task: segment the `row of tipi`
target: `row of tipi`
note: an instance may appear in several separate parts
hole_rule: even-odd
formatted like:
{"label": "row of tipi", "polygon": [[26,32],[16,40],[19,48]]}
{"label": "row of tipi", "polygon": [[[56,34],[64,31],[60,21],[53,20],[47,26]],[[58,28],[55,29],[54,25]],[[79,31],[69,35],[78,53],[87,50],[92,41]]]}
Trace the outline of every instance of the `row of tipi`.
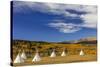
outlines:
{"label": "row of tipi", "polygon": [[[14,59],[14,63],[24,63],[27,58],[25,52],[23,51],[21,55],[19,52],[15,60]],[[41,58],[39,54],[38,50],[37,50],[35,55],[33,59],[32,58],[32,62],[42,61],[41,60]],[[56,54],[54,49],[50,56],[51,57],[56,57]],[[79,54],[81,56],[85,55],[82,49]],[[64,49],[61,55],[62,56],[66,56],[65,50]]]}
{"label": "row of tipi", "polygon": [[20,63],[24,62],[27,58],[25,53],[24,50],[22,54],[18,53],[18,54],[15,60],[14,59],[14,63]]}
{"label": "row of tipi", "polygon": [[[54,49],[50,56],[51,57],[56,57],[56,54]],[[62,56],[66,56],[65,50],[64,49],[61,55]]]}

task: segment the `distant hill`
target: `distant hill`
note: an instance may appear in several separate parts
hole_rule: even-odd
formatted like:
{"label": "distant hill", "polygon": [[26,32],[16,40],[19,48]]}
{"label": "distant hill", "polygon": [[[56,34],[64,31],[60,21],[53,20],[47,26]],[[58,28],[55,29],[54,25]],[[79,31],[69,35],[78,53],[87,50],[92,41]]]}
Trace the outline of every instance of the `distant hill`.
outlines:
{"label": "distant hill", "polygon": [[88,38],[84,38],[77,40],[66,41],[58,42],[52,42],[40,41],[34,41],[22,40],[13,40],[13,42],[24,42],[22,43],[28,42],[32,43],[33,41],[33,43],[46,44],[50,44],[54,43],[59,44],[97,44],[97,38],[95,37],[86,37]]}
{"label": "distant hill", "polygon": [[60,43],[73,44],[71,43],[80,44],[96,44],[97,42],[97,38],[95,37],[86,37],[88,38],[84,38],[77,40],[73,40],[69,41],[59,42]]}

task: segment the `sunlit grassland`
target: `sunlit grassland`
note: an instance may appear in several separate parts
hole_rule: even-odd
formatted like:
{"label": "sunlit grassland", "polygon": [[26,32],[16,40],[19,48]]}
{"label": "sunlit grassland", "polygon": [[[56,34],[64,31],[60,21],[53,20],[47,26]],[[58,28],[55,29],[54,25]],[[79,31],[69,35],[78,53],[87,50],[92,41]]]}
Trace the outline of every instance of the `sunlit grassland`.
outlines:
{"label": "sunlit grassland", "polygon": [[[29,65],[35,65],[50,64],[56,64],[65,63],[80,62],[92,61],[96,61],[97,59],[97,47],[98,46],[94,45],[89,44],[91,45],[86,44],[88,45],[76,44],[47,44],[43,45],[39,45],[39,47],[42,47],[38,49],[42,60],[37,62],[32,62],[32,60],[35,54],[35,50],[33,50],[31,49],[37,47],[35,46],[31,46],[30,50],[27,45],[26,49],[24,46],[25,53],[26,51],[27,58],[24,63],[16,64],[13,63],[14,66],[18,66]],[[52,49],[49,48],[55,48],[56,50],[56,54],[57,56],[53,58],[50,57],[51,52],[49,55],[48,53],[50,50],[52,53]],[[13,49],[14,54],[13,52],[13,58],[14,60],[17,55],[19,49],[15,47]],[[66,55],[67,54],[65,57],[62,57],[61,54],[64,48],[67,49]],[[84,56],[80,56],[79,53],[82,48],[85,54]],[[31,54],[27,55],[27,53],[28,52]],[[21,45],[22,48],[24,45]]]}
{"label": "sunlit grassland", "polygon": [[25,63],[18,64],[14,64],[14,66],[18,66],[31,65],[36,65],[49,64],[54,64],[67,63],[78,62],[82,62],[95,61],[97,60],[96,55],[87,55],[83,56],[75,55],[68,55],[64,57],[58,56],[53,58],[49,57],[42,57],[42,60],[37,62],[32,62],[32,58],[27,59],[25,62]]}

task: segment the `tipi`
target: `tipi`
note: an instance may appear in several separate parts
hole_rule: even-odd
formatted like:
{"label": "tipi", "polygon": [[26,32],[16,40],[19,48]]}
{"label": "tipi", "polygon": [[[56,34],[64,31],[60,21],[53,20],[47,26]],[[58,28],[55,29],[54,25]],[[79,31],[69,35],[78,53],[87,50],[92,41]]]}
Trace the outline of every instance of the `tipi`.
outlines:
{"label": "tipi", "polygon": [[22,55],[21,53],[21,58],[24,60],[28,59],[27,58],[25,53],[23,49]]}
{"label": "tipi", "polygon": [[38,50],[37,50],[35,55],[32,61],[33,62],[40,61],[41,59],[40,54],[39,56]]}
{"label": "tipi", "polygon": [[51,57],[56,57],[55,51],[54,49],[50,56]]}
{"label": "tipi", "polygon": [[24,61],[21,57],[19,52],[15,60],[14,59],[14,63],[23,63]]}
{"label": "tipi", "polygon": [[66,56],[65,50],[64,49],[61,55],[62,56]]}
{"label": "tipi", "polygon": [[81,56],[85,55],[82,49],[79,54]]}

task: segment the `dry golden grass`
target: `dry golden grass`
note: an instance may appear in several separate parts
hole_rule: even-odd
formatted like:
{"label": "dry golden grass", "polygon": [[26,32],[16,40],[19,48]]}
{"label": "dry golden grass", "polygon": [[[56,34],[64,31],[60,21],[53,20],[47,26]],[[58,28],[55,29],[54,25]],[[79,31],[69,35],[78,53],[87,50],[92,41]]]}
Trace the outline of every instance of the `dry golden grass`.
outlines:
{"label": "dry golden grass", "polygon": [[[45,55],[47,56],[43,55],[41,58],[43,59],[41,61],[37,62],[32,62],[32,60],[35,54],[35,53],[34,49],[31,54],[32,57],[28,57],[28,59],[24,62],[26,63],[16,64],[12,64],[15,66],[31,65],[35,65],[50,64],[56,64],[65,63],[80,62],[92,61],[96,61],[97,59],[97,46],[96,45],[92,45],[88,46],[80,44],[48,44],[44,45],[39,45],[43,48],[39,49],[40,53],[43,51],[45,51],[50,50],[48,49],[52,47],[53,48],[57,46],[59,48],[56,48],[57,52],[56,51],[57,57],[53,58],[50,58],[49,55]],[[13,62],[16,57],[19,49],[16,49],[16,46],[14,46],[13,51]],[[67,55],[68,56],[62,57],[60,55],[62,52],[64,48],[68,50]],[[79,56],[79,53],[82,48],[85,54],[85,56]],[[32,51],[26,47],[25,49],[24,47],[25,50],[30,51]],[[34,48],[34,46],[31,47]],[[22,44],[21,46],[23,46]]]}
{"label": "dry golden grass", "polygon": [[66,63],[79,62],[93,61],[96,61],[97,60],[96,55],[87,55],[83,56],[75,55],[69,55],[68,57],[68,55],[64,57],[58,56],[53,58],[49,57],[42,57],[42,60],[37,62],[32,62],[32,58],[27,59],[25,62],[25,63],[18,64],[14,64],[14,66],[18,66],[29,65],[36,65],[49,64],[55,64]]}

